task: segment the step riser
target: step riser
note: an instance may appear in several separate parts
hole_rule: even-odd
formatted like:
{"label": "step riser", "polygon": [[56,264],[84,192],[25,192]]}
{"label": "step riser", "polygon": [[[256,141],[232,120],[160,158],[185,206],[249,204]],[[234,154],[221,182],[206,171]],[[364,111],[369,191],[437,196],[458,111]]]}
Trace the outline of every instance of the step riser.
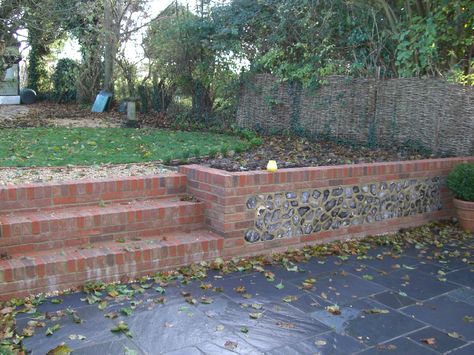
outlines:
{"label": "step riser", "polygon": [[62,219],[51,219],[43,221],[32,221],[17,223],[9,223],[7,219],[1,220],[0,253],[17,254],[28,251],[52,249],[52,248],[72,246],[122,238],[144,237],[154,235],[158,235],[171,231],[180,231],[196,229],[204,224],[204,203],[190,203],[182,206],[166,206],[158,208],[128,212],[109,213],[101,215],[93,214],[86,216],[79,216]]}
{"label": "step riser", "polygon": [[96,204],[100,201],[109,202],[122,202],[122,201],[166,198],[186,194],[186,176],[179,174],[172,175],[144,177],[135,177],[123,178],[111,181],[81,181],[57,184],[52,183],[44,184],[35,184],[0,187],[0,213],[20,211],[27,211],[44,210],[62,207],[80,206]]}
{"label": "step riser", "polygon": [[20,246],[16,241],[12,246],[5,243],[0,244],[0,253],[10,255],[20,255],[27,252],[40,251],[73,247],[86,247],[97,243],[109,241],[114,241],[118,243],[123,239],[127,240],[140,239],[145,239],[152,236],[166,235],[167,233],[192,231],[203,227],[203,217],[188,218],[185,225],[183,220],[176,221],[169,226],[161,226],[154,229],[149,229],[127,232],[127,231],[105,234],[90,235],[82,237],[64,239],[63,234],[45,238],[26,237],[21,239]]}
{"label": "step riser", "polygon": [[223,239],[219,237],[212,237],[205,240],[176,242],[166,242],[143,249],[134,251],[124,251],[117,248],[102,250],[83,250],[62,255],[37,256],[30,259],[26,258],[7,261],[0,261],[0,300],[5,300],[14,296],[19,297],[41,292],[46,292],[83,285],[86,281],[99,280],[106,282],[120,281],[123,277],[133,278],[151,274],[155,272],[174,268],[205,260],[212,260],[222,255]]}

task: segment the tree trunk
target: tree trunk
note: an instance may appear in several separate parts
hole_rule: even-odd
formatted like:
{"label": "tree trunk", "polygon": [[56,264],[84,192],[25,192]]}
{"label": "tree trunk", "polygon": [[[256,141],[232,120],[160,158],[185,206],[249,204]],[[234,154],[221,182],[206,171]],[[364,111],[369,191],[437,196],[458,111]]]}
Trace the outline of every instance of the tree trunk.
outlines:
{"label": "tree trunk", "polygon": [[104,35],[105,39],[104,48],[104,79],[102,88],[104,91],[113,92],[114,86],[114,63],[117,52],[118,40],[114,26],[113,7],[112,0],[104,0]]}

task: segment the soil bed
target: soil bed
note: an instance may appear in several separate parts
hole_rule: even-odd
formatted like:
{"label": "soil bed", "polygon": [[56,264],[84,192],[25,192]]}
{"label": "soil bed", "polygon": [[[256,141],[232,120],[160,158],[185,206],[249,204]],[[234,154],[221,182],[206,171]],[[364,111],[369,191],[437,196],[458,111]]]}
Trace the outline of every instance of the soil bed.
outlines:
{"label": "soil bed", "polygon": [[351,164],[380,162],[423,159],[434,158],[433,156],[416,152],[377,149],[373,150],[365,147],[354,147],[342,145],[331,142],[312,142],[305,139],[292,137],[263,137],[264,143],[256,148],[237,154],[231,151],[224,157],[221,155],[215,158],[195,159],[192,163],[200,163],[215,168],[230,171],[243,171],[260,170],[265,169],[269,159],[276,160],[279,168],[287,168],[321,166]]}

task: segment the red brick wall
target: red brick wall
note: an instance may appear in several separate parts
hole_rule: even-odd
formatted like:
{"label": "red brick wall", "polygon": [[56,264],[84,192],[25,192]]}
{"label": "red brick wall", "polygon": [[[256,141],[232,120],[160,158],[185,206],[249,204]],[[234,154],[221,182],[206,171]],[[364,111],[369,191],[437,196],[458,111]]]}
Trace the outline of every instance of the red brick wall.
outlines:
{"label": "red brick wall", "polygon": [[225,256],[253,254],[283,249],[291,245],[306,244],[319,241],[388,233],[403,227],[419,225],[431,220],[447,218],[454,214],[450,193],[443,184],[440,191],[443,207],[440,211],[386,220],[379,222],[348,227],[315,233],[299,237],[283,238],[270,241],[247,243],[244,239],[244,232],[255,225],[255,211],[246,208],[247,199],[254,195],[282,191],[292,191],[306,189],[362,184],[413,178],[446,177],[454,166],[462,162],[474,162],[474,156],[464,158],[452,158],[336,166],[282,169],[275,173],[269,173],[265,171],[241,172],[233,173],[196,165],[181,166],[179,171],[188,176],[188,191],[206,204],[206,223],[212,230],[225,237],[224,251]]}

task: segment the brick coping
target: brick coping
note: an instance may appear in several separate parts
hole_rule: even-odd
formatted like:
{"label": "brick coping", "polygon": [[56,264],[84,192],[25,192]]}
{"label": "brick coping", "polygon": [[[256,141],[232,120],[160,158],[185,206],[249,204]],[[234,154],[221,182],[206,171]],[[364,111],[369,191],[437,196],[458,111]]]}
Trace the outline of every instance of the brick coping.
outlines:
{"label": "brick coping", "polygon": [[[93,179],[70,179],[62,181],[43,182],[37,183],[7,184],[0,186],[0,190],[6,188],[12,188],[39,187],[46,186],[50,187],[54,186],[70,184],[79,184],[97,183],[122,180],[129,181],[163,177],[181,176],[190,169],[203,171],[221,177],[228,177],[262,175],[269,175],[288,174],[303,172],[323,172],[329,170],[335,170],[352,171],[356,174],[361,174],[360,169],[364,170],[367,169],[367,173],[371,175],[377,175],[376,171],[382,168],[392,168],[399,167],[402,171],[405,166],[413,166],[413,171],[423,170],[426,169],[427,164],[434,169],[442,167],[443,163],[448,163],[449,166],[452,162],[474,162],[474,156],[466,156],[462,157],[438,158],[415,160],[409,160],[382,162],[353,164],[331,165],[327,165],[312,167],[282,168],[273,173],[265,170],[258,170],[231,172],[225,170],[213,168],[200,164],[182,165],[178,167],[178,171],[173,171],[157,174],[151,174],[135,176],[113,177],[105,177]],[[56,167],[59,169],[64,167]],[[7,167],[0,167],[1,169]]]}
{"label": "brick coping", "polygon": [[0,189],[6,189],[17,188],[15,189],[38,187],[52,187],[64,185],[77,184],[81,184],[100,183],[114,181],[130,181],[150,179],[154,179],[162,177],[167,177],[182,176],[182,174],[177,171],[171,171],[158,174],[152,174],[133,176],[128,176],[114,177],[114,176],[91,179],[69,179],[62,181],[54,181],[31,183],[12,184],[10,183],[4,185],[0,185]]}

